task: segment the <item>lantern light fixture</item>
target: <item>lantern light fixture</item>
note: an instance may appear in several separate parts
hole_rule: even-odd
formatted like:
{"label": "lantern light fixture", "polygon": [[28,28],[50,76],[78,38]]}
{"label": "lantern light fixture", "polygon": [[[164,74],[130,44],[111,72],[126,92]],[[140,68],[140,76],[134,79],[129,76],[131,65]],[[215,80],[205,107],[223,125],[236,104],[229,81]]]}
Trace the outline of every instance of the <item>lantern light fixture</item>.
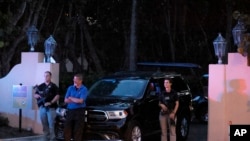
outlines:
{"label": "lantern light fixture", "polygon": [[244,22],[240,19],[238,19],[238,21],[236,25],[235,26],[232,31],[234,42],[235,45],[239,46],[239,45],[243,39],[243,35],[247,30],[245,27],[245,26]]}
{"label": "lantern light fixture", "polygon": [[28,45],[30,46],[30,50],[31,52],[35,51],[35,45],[37,44],[38,38],[38,29],[34,26],[36,25],[33,25],[29,27],[26,33],[28,40]]}
{"label": "lantern light fixture", "polygon": [[50,36],[47,40],[46,39],[44,43],[45,55],[45,62],[50,63],[51,63],[51,58],[54,54],[57,44],[57,43],[51,34]]}
{"label": "lantern light fixture", "polygon": [[225,51],[227,43],[225,39],[222,37],[221,33],[219,33],[217,37],[213,42],[215,54],[218,58],[218,64],[222,64],[222,59],[224,55],[225,57]]}

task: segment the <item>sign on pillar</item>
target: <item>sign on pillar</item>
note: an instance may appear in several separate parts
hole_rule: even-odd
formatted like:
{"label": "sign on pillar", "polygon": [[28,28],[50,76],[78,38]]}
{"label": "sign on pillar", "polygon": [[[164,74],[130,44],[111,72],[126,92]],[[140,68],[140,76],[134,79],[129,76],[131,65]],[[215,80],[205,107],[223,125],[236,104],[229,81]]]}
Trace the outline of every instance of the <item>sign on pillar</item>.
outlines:
{"label": "sign on pillar", "polygon": [[27,95],[28,89],[27,91],[27,86],[19,85],[13,85],[12,93],[13,97],[13,108],[20,108],[18,109],[26,108],[27,106],[27,97],[28,93]]}

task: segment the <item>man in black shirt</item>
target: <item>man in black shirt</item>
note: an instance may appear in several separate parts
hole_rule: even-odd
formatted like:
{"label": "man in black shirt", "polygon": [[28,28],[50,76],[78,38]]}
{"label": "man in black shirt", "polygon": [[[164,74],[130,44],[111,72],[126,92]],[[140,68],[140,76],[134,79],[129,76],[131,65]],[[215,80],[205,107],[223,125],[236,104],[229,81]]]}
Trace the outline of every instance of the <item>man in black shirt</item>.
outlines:
{"label": "man in black shirt", "polygon": [[56,113],[57,103],[59,99],[59,95],[58,90],[59,92],[57,85],[52,82],[51,81],[51,72],[47,71],[44,74],[45,82],[36,87],[36,90],[34,96],[37,100],[37,103],[39,108],[40,118],[42,123],[44,135],[44,141],[52,141],[57,139],[55,139],[54,126],[54,120],[56,116]]}
{"label": "man in black shirt", "polygon": [[171,88],[172,84],[172,79],[168,78],[165,78],[164,83],[165,90],[159,95],[159,105],[161,109],[159,117],[161,129],[161,141],[167,141],[167,128],[170,128],[170,141],[176,141],[176,131],[175,127],[176,121],[176,113],[178,109],[179,105],[179,102],[177,93]]}

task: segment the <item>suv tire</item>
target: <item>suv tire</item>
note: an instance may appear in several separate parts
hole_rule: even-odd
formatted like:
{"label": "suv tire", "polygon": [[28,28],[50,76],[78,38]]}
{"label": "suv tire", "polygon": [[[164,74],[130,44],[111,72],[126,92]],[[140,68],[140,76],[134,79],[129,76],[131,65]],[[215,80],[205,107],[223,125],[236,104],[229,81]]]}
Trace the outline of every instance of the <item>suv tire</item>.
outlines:
{"label": "suv tire", "polygon": [[190,121],[188,116],[185,114],[181,116],[179,116],[179,118],[177,120],[176,131],[177,137],[177,141],[184,141],[186,140],[188,136],[190,123],[189,121]]}
{"label": "suv tire", "polygon": [[142,131],[141,127],[139,123],[135,121],[131,121],[128,126],[127,130],[126,131],[125,137],[125,141],[141,141],[142,139]]}

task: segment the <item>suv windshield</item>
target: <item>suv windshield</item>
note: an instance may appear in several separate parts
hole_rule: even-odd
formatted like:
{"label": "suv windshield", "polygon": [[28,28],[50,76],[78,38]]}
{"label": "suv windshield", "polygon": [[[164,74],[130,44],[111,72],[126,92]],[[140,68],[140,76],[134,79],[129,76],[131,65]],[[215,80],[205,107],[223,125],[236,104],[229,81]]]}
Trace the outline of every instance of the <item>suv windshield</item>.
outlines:
{"label": "suv windshield", "polygon": [[95,97],[96,96],[105,98],[106,97],[118,97],[116,96],[123,97],[131,97],[135,98],[139,97],[144,90],[146,85],[147,81],[142,79],[102,79],[94,84],[90,89],[89,92],[89,96],[92,97],[92,96]]}

